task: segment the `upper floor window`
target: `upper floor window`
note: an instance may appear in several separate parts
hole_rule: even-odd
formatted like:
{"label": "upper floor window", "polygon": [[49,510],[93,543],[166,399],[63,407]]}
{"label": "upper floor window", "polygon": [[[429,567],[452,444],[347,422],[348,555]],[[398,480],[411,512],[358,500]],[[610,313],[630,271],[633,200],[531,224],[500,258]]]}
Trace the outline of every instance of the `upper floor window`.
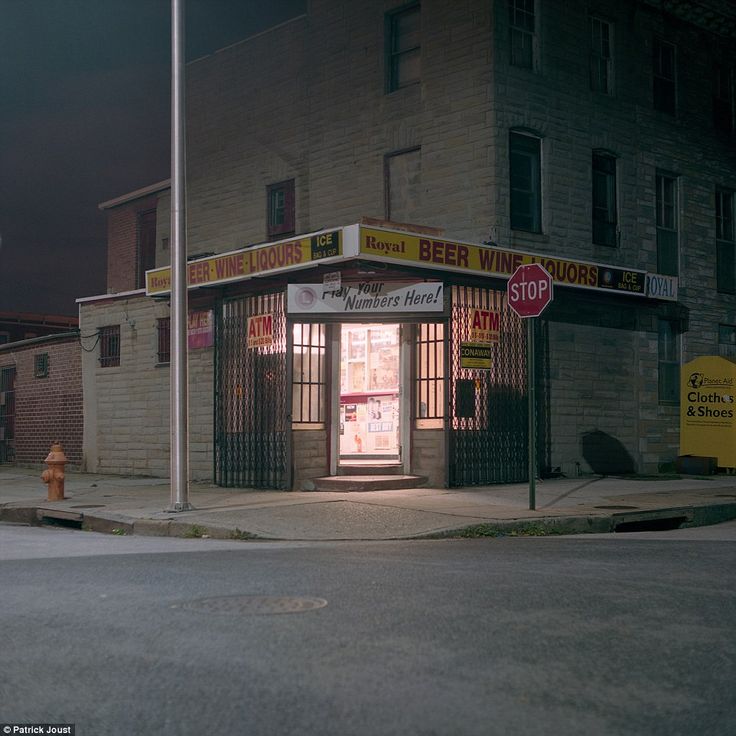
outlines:
{"label": "upper floor window", "polygon": [[536,26],[535,17],[535,0],[509,0],[510,44],[510,64],[529,69],[534,69],[534,51]]}
{"label": "upper floor window", "polygon": [[510,203],[511,229],[541,232],[541,140],[537,137],[520,133],[510,132]]}
{"label": "upper floor window", "polygon": [[593,203],[593,242],[600,245],[615,246],[617,239],[616,161],[614,156],[601,152],[594,152],[592,159],[593,189],[592,193]]}
{"label": "upper floor window", "polygon": [[668,174],[656,173],[656,215],[658,272],[667,275],[678,275],[679,269],[678,237],[677,194],[677,177]]}
{"label": "upper floor window", "polygon": [[420,6],[418,2],[391,12],[386,15],[386,84],[387,92],[392,92],[401,88],[420,81],[421,68],[420,45],[421,39]]}
{"label": "upper floor window", "polygon": [[294,234],[295,230],[295,190],[294,179],[278,183],[267,186],[267,237],[271,239]]}
{"label": "upper floor window", "polygon": [[676,86],[675,45],[661,40],[655,39],[653,46],[653,101],[654,109],[674,116],[676,109]]}
{"label": "upper floor window", "polygon": [[714,125],[717,130],[730,134],[734,132],[735,115],[734,100],[734,69],[729,67],[717,66],[714,73],[713,107]]}
{"label": "upper floor window", "polygon": [[732,294],[736,292],[736,234],[734,224],[734,191],[726,189],[717,189],[715,206],[716,224],[716,244],[717,288],[719,292]]}
{"label": "upper floor window", "polygon": [[590,78],[591,90],[611,95],[612,91],[613,62],[612,55],[612,24],[595,17],[590,17],[591,35]]}
{"label": "upper floor window", "polygon": [[100,355],[99,359],[101,367],[114,367],[120,365],[120,326],[118,325],[99,327],[99,335]]}

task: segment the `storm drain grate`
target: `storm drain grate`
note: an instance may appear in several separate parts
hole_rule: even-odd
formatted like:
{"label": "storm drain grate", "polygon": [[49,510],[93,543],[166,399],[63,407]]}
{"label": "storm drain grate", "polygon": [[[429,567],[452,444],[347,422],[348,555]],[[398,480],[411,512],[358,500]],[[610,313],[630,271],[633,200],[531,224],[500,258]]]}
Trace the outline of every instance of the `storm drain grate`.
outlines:
{"label": "storm drain grate", "polygon": [[689,521],[688,516],[679,516],[652,518],[620,522],[615,525],[614,532],[620,533],[631,532],[654,531],[668,531],[680,528],[681,525]]}
{"label": "storm drain grate", "polygon": [[99,504],[92,504],[88,505],[74,505],[70,506],[70,508],[81,509],[105,508],[105,505]]}
{"label": "storm drain grate", "polygon": [[597,509],[616,510],[635,510],[639,508],[639,507],[627,505],[600,505],[593,507]]}
{"label": "storm drain grate", "polygon": [[260,615],[271,614],[300,613],[325,607],[328,603],[324,599],[313,597],[283,597],[269,596],[239,595],[198,599],[175,606],[187,610],[211,613],[226,614]]}

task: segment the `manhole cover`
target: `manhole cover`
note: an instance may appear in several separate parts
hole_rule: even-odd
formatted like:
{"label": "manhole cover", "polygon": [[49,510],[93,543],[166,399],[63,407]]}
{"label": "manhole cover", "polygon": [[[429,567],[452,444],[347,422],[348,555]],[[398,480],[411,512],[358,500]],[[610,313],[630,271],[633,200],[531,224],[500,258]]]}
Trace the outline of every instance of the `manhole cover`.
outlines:
{"label": "manhole cover", "polygon": [[594,507],[598,509],[617,510],[636,510],[639,508],[635,506],[623,505],[599,505]]}
{"label": "manhole cover", "polygon": [[286,597],[241,595],[237,596],[218,597],[198,599],[181,604],[182,609],[213,613],[254,615],[269,614],[300,613],[325,607],[327,603],[325,599],[310,597]]}
{"label": "manhole cover", "polygon": [[103,508],[106,506],[104,505],[73,505],[69,507],[71,508],[82,509]]}

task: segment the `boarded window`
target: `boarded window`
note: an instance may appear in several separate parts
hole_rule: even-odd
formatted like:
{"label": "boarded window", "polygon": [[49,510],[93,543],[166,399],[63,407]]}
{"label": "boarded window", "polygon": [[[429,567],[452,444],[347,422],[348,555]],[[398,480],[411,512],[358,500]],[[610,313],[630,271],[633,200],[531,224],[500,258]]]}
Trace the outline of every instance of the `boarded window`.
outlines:
{"label": "boarded window", "polygon": [[385,157],[385,195],[386,215],[387,219],[407,223],[420,221],[421,183],[422,179],[421,162],[421,151],[419,147],[418,148],[390,154]]}

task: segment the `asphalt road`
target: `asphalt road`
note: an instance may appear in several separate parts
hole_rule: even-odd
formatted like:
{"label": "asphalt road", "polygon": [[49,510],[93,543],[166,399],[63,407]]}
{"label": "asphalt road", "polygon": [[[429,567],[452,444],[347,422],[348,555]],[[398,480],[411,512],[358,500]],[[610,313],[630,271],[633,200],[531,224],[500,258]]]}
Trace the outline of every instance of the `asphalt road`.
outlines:
{"label": "asphalt road", "polygon": [[262,543],[104,536],[78,531],[0,525],[0,723],[75,723],[77,734],[223,734],[344,736],[506,734],[732,735],[736,727],[736,522],[716,527],[651,535],[361,543]]}

